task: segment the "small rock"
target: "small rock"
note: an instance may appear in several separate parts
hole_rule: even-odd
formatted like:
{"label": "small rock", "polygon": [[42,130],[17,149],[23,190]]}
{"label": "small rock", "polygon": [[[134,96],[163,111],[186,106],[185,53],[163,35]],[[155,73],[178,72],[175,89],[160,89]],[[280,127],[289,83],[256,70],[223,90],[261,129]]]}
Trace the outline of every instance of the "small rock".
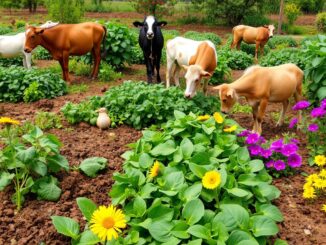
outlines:
{"label": "small rock", "polygon": [[105,88],[104,86],[101,90],[102,93],[106,92],[107,90],[106,86]]}
{"label": "small rock", "polygon": [[15,231],[15,228],[14,224],[9,224],[9,231]]}
{"label": "small rock", "polygon": [[13,237],[10,241],[11,245],[16,245],[17,243],[17,239],[16,241]]}
{"label": "small rock", "polygon": [[308,229],[304,229],[305,236],[306,235],[312,235],[311,231]]}
{"label": "small rock", "polygon": [[8,216],[13,216],[14,214],[14,210],[10,209],[6,209],[2,211]]}

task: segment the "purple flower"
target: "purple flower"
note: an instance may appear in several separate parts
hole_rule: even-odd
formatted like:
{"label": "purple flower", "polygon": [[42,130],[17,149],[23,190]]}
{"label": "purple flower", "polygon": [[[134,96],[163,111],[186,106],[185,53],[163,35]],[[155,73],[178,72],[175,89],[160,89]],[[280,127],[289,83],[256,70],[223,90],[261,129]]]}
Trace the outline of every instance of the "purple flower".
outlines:
{"label": "purple flower", "polygon": [[290,141],[295,144],[299,144],[300,142],[300,141],[294,138],[293,137]]}
{"label": "purple flower", "polygon": [[319,128],[317,124],[310,124],[308,127],[308,131],[313,132],[319,131],[318,130]]}
{"label": "purple flower", "polygon": [[326,109],[326,98],[322,100],[320,106],[320,108]]}
{"label": "purple flower", "polygon": [[263,149],[259,146],[257,145],[252,145],[248,147],[249,150],[251,155],[254,156],[256,156],[260,154]]}
{"label": "purple flower", "polygon": [[260,136],[258,140],[259,145],[260,144],[262,144],[266,143],[266,141],[264,137]]}
{"label": "purple flower", "polygon": [[326,114],[326,110],[322,109],[324,108],[316,107],[318,108],[314,108],[311,112],[311,115],[313,118],[318,117],[322,117]]}
{"label": "purple flower", "polygon": [[241,137],[247,137],[250,133],[250,131],[248,130],[244,130],[236,136]]}
{"label": "purple flower", "polygon": [[291,154],[288,158],[288,165],[293,168],[295,168],[300,167],[302,163],[302,159],[301,156],[295,153],[293,154]]}
{"label": "purple flower", "polygon": [[285,162],[281,160],[278,160],[274,162],[274,168],[278,171],[283,170],[287,167],[286,166]]}
{"label": "purple flower", "polygon": [[270,149],[277,152],[280,152],[283,146],[283,139],[279,139],[279,140],[272,142],[272,145],[271,143]]}
{"label": "purple flower", "polygon": [[291,129],[298,123],[298,119],[297,118],[293,118],[290,122],[289,124],[289,128],[291,128]]}
{"label": "purple flower", "polygon": [[303,100],[304,101],[300,101],[295,104],[292,108],[292,110],[302,110],[308,108],[310,106],[310,102]]}
{"label": "purple flower", "polygon": [[261,152],[261,156],[267,159],[268,158],[273,154],[271,153],[273,153],[271,149],[262,149]]}
{"label": "purple flower", "polygon": [[288,156],[291,155],[291,154],[296,152],[298,149],[297,145],[292,143],[288,144],[283,145],[282,150],[281,148],[281,152],[284,156]]}
{"label": "purple flower", "polygon": [[253,144],[257,143],[257,142],[259,139],[259,135],[255,133],[248,135],[245,142],[248,144]]}
{"label": "purple flower", "polygon": [[266,163],[265,164],[266,167],[268,168],[272,168],[274,165],[275,161],[273,160],[271,160]]}

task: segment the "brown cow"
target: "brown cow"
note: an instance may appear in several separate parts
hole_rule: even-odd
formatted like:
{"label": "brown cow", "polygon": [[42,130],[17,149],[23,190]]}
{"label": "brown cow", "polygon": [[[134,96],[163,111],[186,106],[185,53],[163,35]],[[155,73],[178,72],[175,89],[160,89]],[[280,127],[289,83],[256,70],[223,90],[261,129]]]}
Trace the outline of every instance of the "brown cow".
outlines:
{"label": "brown cow", "polygon": [[[283,125],[285,115],[289,102],[289,98],[294,95],[295,100],[297,103],[300,99],[302,92],[303,71],[300,68],[293,64],[285,64],[272,67],[267,67],[253,66],[247,69],[239,79],[230,84],[224,84],[214,87],[213,90],[218,91],[221,102],[221,111],[225,113],[229,112],[237,100],[239,96],[244,96],[252,109],[254,121],[253,131],[261,134],[262,131],[261,126],[262,119],[268,102],[281,102],[283,105],[282,111],[277,125]],[[299,111],[298,121],[301,122],[301,115]]]}
{"label": "brown cow", "polygon": [[273,37],[273,33],[275,28],[274,25],[265,25],[261,27],[254,27],[243,25],[239,25],[234,27],[232,31],[233,35],[233,40],[231,45],[231,49],[235,47],[236,45],[238,50],[240,49],[240,45],[242,40],[248,44],[256,44],[255,53],[255,59],[257,62],[258,52],[258,48],[260,48],[260,52],[261,56],[263,55],[264,51],[264,47],[267,42],[269,38]]}
{"label": "brown cow", "polygon": [[36,47],[40,45],[49,51],[54,59],[59,61],[63,72],[63,80],[70,81],[68,68],[69,56],[74,55],[81,56],[91,51],[94,61],[93,70],[91,76],[92,78],[96,78],[98,74],[101,57],[101,44],[106,34],[106,28],[98,23],[85,22],[87,23],[75,24],[60,24],[49,28],[45,28],[30,26],[26,26],[26,38],[24,50],[29,53]]}

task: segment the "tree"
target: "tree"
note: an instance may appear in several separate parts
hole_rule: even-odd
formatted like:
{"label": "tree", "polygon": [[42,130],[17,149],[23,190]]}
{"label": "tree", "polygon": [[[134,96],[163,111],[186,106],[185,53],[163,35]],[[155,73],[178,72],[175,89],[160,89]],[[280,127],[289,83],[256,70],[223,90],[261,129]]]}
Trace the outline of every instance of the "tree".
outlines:
{"label": "tree", "polygon": [[84,0],[68,0],[70,1],[62,0],[47,0],[46,2],[46,6],[48,10],[49,14],[49,15],[53,21],[58,21],[62,23],[76,23],[80,22],[84,14]]}
{"label": "tree", "polygon": [[284,9],[284,0],[280,0],[280,9],[279,13],[278,28],[277,33],[280,34],[281,34],[282,23],[283,19]]}
{"label": "tree", "polygon": [[157,16],[168,15],[172,13],[173,7],[176,1],[174,0],[132,0],[133,4],[137,12],[148,15],[149,14],[155,16]]}

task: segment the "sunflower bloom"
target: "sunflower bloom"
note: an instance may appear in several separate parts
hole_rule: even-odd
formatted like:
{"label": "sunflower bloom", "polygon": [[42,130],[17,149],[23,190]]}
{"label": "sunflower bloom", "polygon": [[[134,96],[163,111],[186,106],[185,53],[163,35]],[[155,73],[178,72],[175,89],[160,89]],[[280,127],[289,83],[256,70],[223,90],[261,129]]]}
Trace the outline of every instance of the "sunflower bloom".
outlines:
{"label": "sunflower bloom", "polygon": [[308,188],[306,189],[305,189],[303,193],[303,197],[306,199],[311,199],[316,197],[315,191],[314,188]]}
{"label": "sunflower bloom", "polygon": [[323,203],[322,208],[321,210],[325,212],[326,212],[326,204],[324,204]]}
{"label": "sunflower bloom", "polygon": [[154,178],[155,177],[159,174],[160,166],[159,162],[157,161],[155,161],[154,165],[152,167],[149,172],[149,174],[150,178]]}
{"label": "sunflower bloom", "polygon": [[95,210],[92,216],[90,223],[90,227],[91,231],[95,234],[103,241],[110,241],[110,240],[118,238],[118,233],[122,231],[120,230],[126,227],[126,221],[125,216],[121,210],[116,208],[112,205],[108,207],[104,206],[100,206],[97,210]]}
{"label": "sunflower bloom", "polygon": [[0,124],[13,125],[19,125],[20,123],[19,121],[12,119],[8,117],[1,117],[0,120]]}
{"label": "sunflower bloom", "polygon": [[325,165],[326,163],[326,157],[323,155],[318,155],[316,156],[315,156],[314,161],[319,167],[320,165],[320,167]]}
{"label": "sunflower bloom", "polygon": [[234,125],[228,128],[226,128],[225,127],[224,132],[232,132],[236,130],[237,129],[237,125]]}
{"label": "sunflower bloom", "polygon": [[322,169],[319,174],[320,177],[325,178],[326,178],[326,169]]}
{"label": "sunflower bloom", "polygon": [[205,121],[209,119],[211,117],[208,115],[204,115],[202,116],[198,116],[197,119],[199,121]]}
{"label": "sunflower bloom", "polygon": [[223,123],[224,119],[220,113],[216,112],[213,114],[213,116],[214,118],[217,123],[219,124]]}
{"label": "sunflower bloom", "polygon": [[221,177],[220,173],[214,170],[212,171],[210,171],[206,172],[202,179],[202,182],[203,186],[207,189],[213,189],[217,188],[220,184],[221,182]]}

